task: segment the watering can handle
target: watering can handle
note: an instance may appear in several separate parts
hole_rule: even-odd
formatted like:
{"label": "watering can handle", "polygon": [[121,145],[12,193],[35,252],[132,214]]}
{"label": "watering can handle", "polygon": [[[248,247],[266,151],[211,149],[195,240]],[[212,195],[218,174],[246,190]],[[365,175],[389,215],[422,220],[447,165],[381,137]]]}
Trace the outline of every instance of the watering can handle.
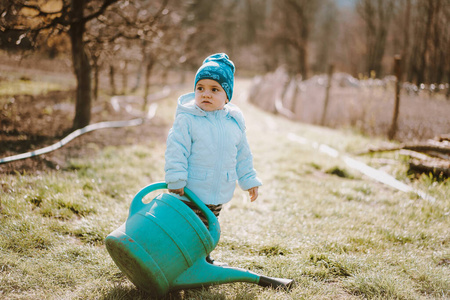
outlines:
{"label": "watering can handle", "polygon": [[[220,236],[220,226],[216,217],[212,211],[190,190],[188,188],[184,188],[184,191],[187,198],[193,202],[207,218],[209,227],[209,231],[216,245],[218,243]],[[141,201],[146,195],[156,190],[167,189],[167,184],[164,182],[157,182],[147,186],[143,188],[136,194],[131,203],[129,211],[129,217],[133,215],[143,208],[146,205]]]}

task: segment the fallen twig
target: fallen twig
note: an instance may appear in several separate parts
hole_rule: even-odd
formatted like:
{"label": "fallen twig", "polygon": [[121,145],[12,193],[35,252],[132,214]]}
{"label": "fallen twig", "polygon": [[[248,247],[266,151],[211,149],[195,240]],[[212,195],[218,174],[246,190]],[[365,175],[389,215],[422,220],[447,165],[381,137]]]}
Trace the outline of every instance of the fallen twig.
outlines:
{"label": "fallen twig", "polygon": [[450,176],[450,143],[447,136],[444,135],[431,140],[426,141],[428,142],[408,144],[402,144],[394,146],[390,146],[374,148],[369,148],[368,150],[357,153],[359,155],[377,152],[399,151],[400,155],[410,156],[409,165],[410,171],[431,173],[439,176],[443,175],[447,177]]}

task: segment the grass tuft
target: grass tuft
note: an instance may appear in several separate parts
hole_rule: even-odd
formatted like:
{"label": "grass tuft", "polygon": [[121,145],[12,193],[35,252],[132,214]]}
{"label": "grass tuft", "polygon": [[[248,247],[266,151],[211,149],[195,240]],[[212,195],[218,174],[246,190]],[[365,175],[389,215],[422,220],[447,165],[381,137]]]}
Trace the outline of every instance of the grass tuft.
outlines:
{"label": "grass tuft", "polygon": [[381,270],[376,270],[363,273],[353,274],[345,283],[346,288],[351,294],[363,297],[367,299],[402,299],[407,300],[416,298],[414,290],[409,285],[404,278]]}
{"label": "grass tuft", "polygon": [[325,171],[325,173],[338,176],[339,177],[344,178],[353,179],[353,178],[349,173],[348,171],[342,168],[335,166]]}
{"label": "grass tuft", "polygon": [[260,249],[259,248],[258,255],[263,256],[283,256],[289,253],[287,250],[277,245],[278,246],[266,246]]}

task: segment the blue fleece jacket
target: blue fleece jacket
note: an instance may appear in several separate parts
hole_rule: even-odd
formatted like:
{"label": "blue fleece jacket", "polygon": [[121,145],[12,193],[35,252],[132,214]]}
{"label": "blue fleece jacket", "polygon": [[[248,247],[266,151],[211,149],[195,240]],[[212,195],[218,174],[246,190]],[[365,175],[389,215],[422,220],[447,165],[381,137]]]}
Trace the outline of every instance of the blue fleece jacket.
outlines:
{"label": "blue fleece jacket", "polygon": [[[175,120],[167,139],[167,146],[165,154],[165,179],[169,189],[177,189],[186,187],[193,191],[205,204],[223,204],[229,202],[233,195],[237,180],[242,190],[247,190],[253,187],[262,185],[261,181],[256,177],[256,173],[253,167],[253,157],[250,150],[245,131],[245,123],[242,113],[238,107],[230,103],[226,104],[224,109],[208,112],[201,109],[194,102],[195,93],[190,93],[182,96],[178,99],[178,103]],[[185,200],[185,197],[179,197]]]}

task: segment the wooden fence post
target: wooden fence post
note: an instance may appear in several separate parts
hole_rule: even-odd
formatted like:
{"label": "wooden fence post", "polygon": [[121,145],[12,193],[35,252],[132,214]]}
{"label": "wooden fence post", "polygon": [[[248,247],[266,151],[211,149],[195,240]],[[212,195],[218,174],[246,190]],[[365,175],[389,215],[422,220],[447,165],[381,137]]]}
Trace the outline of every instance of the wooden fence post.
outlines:
{"label": "wooden fence post", "polygon": [[122,94],[126,95],[128,87],[128,60],[125,60],[123,65],[122,74]]}
{"label": "wooden fence post", "polygon": [[115,75],[115,68],[112,64],[110,65],[109,74],[110,83],[111,93],[112,95],[116,95]]}
{"label": "wooden fence post", "polygon": [[327,109],[328,104],[329,100],[329,93],[331,86],[332,77],[334,68],[334,64],[330,64],[328,70],[328,79],[326,88],[326,92],[323,110],[320,124],[323,126],[324,124],[325,126],[325,120]]}
{"label": "wooden fence post", "polygon": [[388,132],[388,138],[392,140],[394,137],[397,131],[397,125],[399,110],[400,99],[401,69],[401,56],[399,55],[395,55],[394,58],[394,72],[396,77],[395,86],[395,100],[393,116],[391,126]]}
{"label": "wooden fence post", "polygon": [[294,82],[294,87],[291,104],[289,109],[294,113],[294,117],[296,113],[297,101],[297,97],[300,91],[299,86],[299,77],[297,74],[292,80],[293,84]]}

